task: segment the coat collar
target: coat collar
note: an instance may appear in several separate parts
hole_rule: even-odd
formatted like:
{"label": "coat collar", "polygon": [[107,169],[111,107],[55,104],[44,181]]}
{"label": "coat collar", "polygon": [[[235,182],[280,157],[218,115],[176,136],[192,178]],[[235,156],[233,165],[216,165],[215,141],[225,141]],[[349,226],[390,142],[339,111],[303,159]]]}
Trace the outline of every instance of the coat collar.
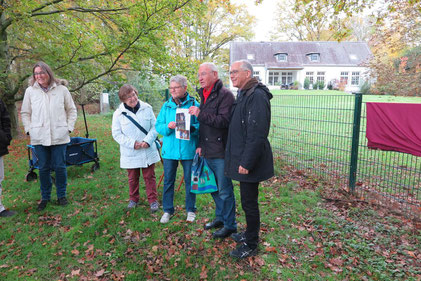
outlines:
{"label": "coat collar", "polygon": [[[57,87],[57,86],[56,82],[53,82],[49,87],[47,92]],[[44,93],[44,91],[37,81],[36,81],[33,86],[35,88],[42,90]]]}
{"label": "coat collar", "polygon": [[[125,108],[124,103],[120,103],[120,104],[118,108],[119,112],[120,110],[120,114],[123,112],[127,112],[127,114],[134,114],[133,112]],[[139,102],[139,106],[140,104],[138,111],[136,112],[139,112],[143,110],[149,106],[151,106],[144,102],[143,103],[140,99]]]}
{"label": "coat collar", "polygon": [[[180,106],[182,106],[186,104],[192,100],[193,100],[192,96],[191,98],[188,92],[185,93],[187,93],[186,97],[184,101],[180,103]],[[167,106],[175,108],[177,107],[177,105],[174,101],[172,97],[170,97],[167,102]]]}

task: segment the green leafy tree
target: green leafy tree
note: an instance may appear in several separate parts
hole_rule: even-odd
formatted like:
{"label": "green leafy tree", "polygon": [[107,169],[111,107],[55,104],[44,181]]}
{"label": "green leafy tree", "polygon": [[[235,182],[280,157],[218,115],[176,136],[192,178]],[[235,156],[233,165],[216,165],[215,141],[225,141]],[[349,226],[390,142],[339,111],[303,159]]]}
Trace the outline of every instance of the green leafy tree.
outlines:
{"label": "green leafy tree", "polygon": [[[294,0],[285,0],[280,2],[277,8],[276,25],[274,29],[271,33],[271,39],[274,40],[311,41],[330,41],[335,39],[335,30],[343,28],[342,23],[338,18],[334,28],[330,27],[334,22],[333,17],[334,12],[333,8],[328,5],[322,5],[305,7],[305,4]],[[311,18],[307,16],[311,14]]]}
{"label": "green leafy tree", "polygon": [[4,101],[12,117],[12,127],[16,130],[18,123],[15,102],[22,99],[23,91],[26,86],[25,80],[31,75],[33,63],[41,59],[53,67],[58,76],[70,80],[70,91],[79,93],[86,85],[111,81],[122,77],[121,71],[133,69],[139,70],[146,74],[158,73],[169,59],[166,52],[164,34],[168,32],[168,24],[179,19],[178,12],[193,0],[158,0],[138,1],[124,0],[120,1],[100,0],[83,1],[79,0],[0,0],[0,96]]}

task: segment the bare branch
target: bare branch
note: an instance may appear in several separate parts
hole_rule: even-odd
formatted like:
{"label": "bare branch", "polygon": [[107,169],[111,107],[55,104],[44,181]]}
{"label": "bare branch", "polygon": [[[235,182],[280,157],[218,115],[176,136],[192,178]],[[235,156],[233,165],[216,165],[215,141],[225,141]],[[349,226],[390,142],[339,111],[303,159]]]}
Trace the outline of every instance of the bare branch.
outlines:
{"label": "bare branch", "polygon": [[32,17],[40,16],[49,15],[71,11],[75,11],[83,13],[95,13],[114,12],[120,12],[129,10],[129,7],[113,9],[98,9],[88,8],[76,7],[73,7],[69,8],[61,10],[55,10],[46,12],[32,13],[31,16]]}
{"label": "bare branch", "polygon": [[63,0],[53,0],[55,1],[45,3],[37,8],[31,11],[31,14],[35,14],[34,13],[43,9],[47,7],[58,3],[63,2]]}

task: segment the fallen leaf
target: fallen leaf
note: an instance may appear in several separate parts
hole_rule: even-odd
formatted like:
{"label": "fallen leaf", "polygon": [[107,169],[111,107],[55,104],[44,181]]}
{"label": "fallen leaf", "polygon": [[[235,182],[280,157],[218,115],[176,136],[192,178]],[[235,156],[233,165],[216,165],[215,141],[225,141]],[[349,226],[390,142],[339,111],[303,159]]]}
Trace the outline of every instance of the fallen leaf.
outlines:
{"label": "fallen leaf", "polygon": [[202,268],[202,270],[200,274],[200,279],[207,279],[208,275],[207,277],[207,273],[205,265],[203,265]]}
{"label": "fallen leaf", "polygon": [[339,258],[333,258],[329,260],[330,262],[331,263],[337,266],[342,266],[343,264],[343,260]]}
{"label": "fallen leaf", "polygon": [[96,272],[95,276],[98,277],[100,277],[104,275],[105,271],[103,268],[102,270],[101,270],[97,272]]}
{"label": "fallen leaf", "polygon": [[80,269],[76,269],[78,270],[72,270],[71,273],[72,276],[79,276],[80,274]]}
{"label": "fallen leaf", "polygon": [[272,252],[277,253],[277,251],[275,247],[266,247],[265,251],[268,252]]}
{"label": "fallen leaf", "polygon": [[407,251],[408,255],[409,255],[414,258],[417,258],[414,252],[410,251]]}
{"label": "fallen leaf", "polygon": [[73,249],[71,252],[72,254],[77,256],[78,254],[79,256],[79,251],[77,249]]}

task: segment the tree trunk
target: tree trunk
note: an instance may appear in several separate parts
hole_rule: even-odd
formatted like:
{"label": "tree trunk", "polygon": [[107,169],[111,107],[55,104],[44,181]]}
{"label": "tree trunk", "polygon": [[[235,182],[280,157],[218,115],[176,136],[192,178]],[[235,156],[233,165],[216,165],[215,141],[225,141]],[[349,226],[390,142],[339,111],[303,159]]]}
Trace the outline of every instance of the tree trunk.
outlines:
{"label": "tree trunk", "polygon": [[11,103],[13,104],[5,104],[10,116],[11,124],[11,129],[12,137],[15,138],[19,133],[18,129],[19,127],[19,122],[17,108],[15,103]]}

